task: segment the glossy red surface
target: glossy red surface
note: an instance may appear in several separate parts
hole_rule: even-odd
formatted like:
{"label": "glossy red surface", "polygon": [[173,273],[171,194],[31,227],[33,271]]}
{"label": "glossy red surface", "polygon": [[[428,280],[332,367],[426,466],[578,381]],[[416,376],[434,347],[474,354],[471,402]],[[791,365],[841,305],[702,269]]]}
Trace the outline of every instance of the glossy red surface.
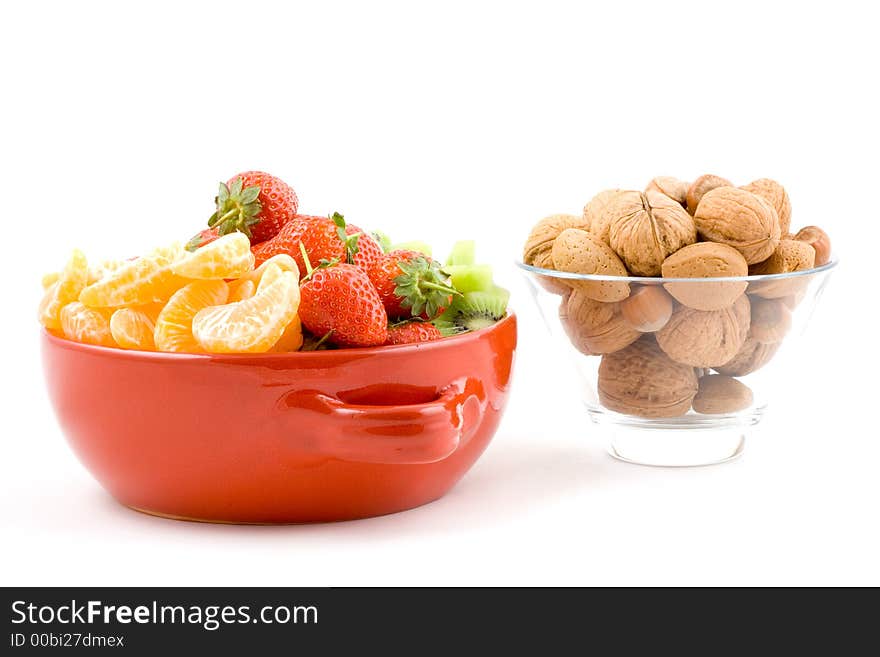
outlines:
{"label": "glossy red surface", "polygon": [[44,369],[50,397],[62,429],[81,462],[120,503],[150,513],[205,521],[270,523],[331,521],[373,516],[408,509],[439,498],[457,482],[484,451],[498,426],[508,395],[516,343],[516,318],[512,315],[486,330],[429,343],[376,348],[285,354],[233,355],[193,355],[127,351],[74,343],[44,331],[42,343]]}

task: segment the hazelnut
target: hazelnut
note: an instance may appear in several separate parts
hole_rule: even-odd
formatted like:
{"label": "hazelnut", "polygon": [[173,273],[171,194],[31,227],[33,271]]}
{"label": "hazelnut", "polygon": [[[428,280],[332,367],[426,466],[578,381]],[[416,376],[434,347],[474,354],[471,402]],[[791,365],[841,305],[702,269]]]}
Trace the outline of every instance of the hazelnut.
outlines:
{"label": "hazelnut", "polygon": [[737,412],[751,406],[753,399],[752,391],[746,385],[734,378],[723,375],[710,375],[700,378],[698,391],[693,401],[693,409],[697,412],[703,414],[721,414]]}
{"label": "hazelnut", "polygon": [[[535,225],[525,243],[523,254],[523,263],[545,269],[554,269],[551,254],[552,243],[559,234],[564,230],[571,227],[583,227],[584,219],[575,215],[563,214],[555,214],[544,218]],[[541,285],[551,292],[559,294],[564,294],[570,289],[562,279],[543,276],[538,278]]]}
{"label": "hazelnut", "polygon": [[720,374],[732,376],[745,376],[759,369],[772,359],[782,342],[770,343],[761,343],[749,337],[735,356],[723,365],[713,368]]}
{"label": "hazelnut", "polygon": [[649,418],[674,417],[687,413],[698,388],[698,379],[693,368],[674,361],[664,354],[650,336],[646,336],[622,350],[603,356],[598,371],[597,389],[601,403],[612,411]]}
{"label": "hazelnut", "polygon": [[[754,275],[773,274],[781,274],[812,269],[814,265],[816,252],[812,246],[805,242],[794,240],[781,240],[775,250],[766,260],[751,267],[749,273]],[[802,276],[780,280],[757,281],[752,283],[751,293],[767,298],[778,298],[793,295],[807,287],[810,276]]]}
{"label": "hazelnut", "polygon": [[[748,266],[742,254],[731,246],[710,242],[701,242],[684,247],[666,258],[661,269],[664,278],[704,278],[748,276]],[[718,310],[732,305],[738,297],[742,295],[748,285],[747,281],[732,282],[673,282],[664,284],[667,291],[681,303],[697,310]]]}
{"label": "hazelnut", "polygon": [[749,301],[747,295],[742,295],[730,307],[713,311],[702,311],[680,305],[674,312],[668,323],[655,334],[659,347],[673,360],[694,367],[715,367],[725,363],[735,356],[742,346],[748,334],[750,319]]}
{"label": "hazelnut", "polygon": [[684,207],[687,205],[687,194],[690,184],[672,176],[659,176],[652,179],[644,190],[646,194],[651,191],[659,192],[671,198]]}
{"label": "hazelnut", "polygon": [[782,299],[764,299],[756,297],[751,300],[750,337],[760,343],[776,343],[783,339],[791,327],[791,312]]}
{"label": "hazelnut", "polygon": [[777,214],[777,218],[779,223],[781,234],[785,236],[789,232],[791,217],[791,206],[789,197],[783,186],[774,180],[767,178],[761,178],[741,187],[743,189],[763,198],[773,207]]}
{"label": "hazelnut", "polygon": [[809,244],[814,248],[815,254],[814,266],[818,267],[825,264],[830,261],[831,251],[831,245],[829,236],[820,228],[816,226],[807,226],[798,231],[793,237],[793,239]]}
{"label": "hazelnut", "polygon": [[686,207],[689,213],[693,215],[703,196],[708,192],[719,187],[732,187],[733,183],[722,177],[710,174],[706,174],[699,177],[691,183],[686,193]]}
{"label": "hazelnut", "polygon": [[679,249],[696,241],[696,229],[692,218],[676,201],[658,192],[643,193],[631,191],[618,193],[608,204],[605,215],[611,217],[609,236],[612,249],[620,256],[629,271],[639,276],[658,276],[665,258]]}
{"label": "hazelnut", "polygon": [[644,333],[657,331],[669,321],[673,308],[673,302],[668,293],[661,287],[654,285],[642,285],[632,291],[629,297],[620,303],[620,311],[625,322],[636,331]]}
{"label": "hazelnut", "polygon": [[[565,229],[553,243],[551,253],[555,270],[581,274],[613,276],[627,276],[626,268],[614,252],[604,243],[600,241],[590,233],[579,229]],[[629,296],[629,284],[625,281],[586,281],[570,279],[566,283],[573,288],[582,291],[587,297],[599,301],[619,301]]]}
{"label": "hazelnut", "polygon": [[589,298],[575,289],[560,307],[560,321],[574,347],[583,353],[589,355],[609,353],[622,349],[632,343],[640,337],[640,333],[626,324],[621,315],[619,304],[599,302]]}
{"label": "hazelnut", "polygon": [[780,229],[775,210],[762,198],[744,190],[732,187],[719,187],[703,195],[694,217],[697,230],[702,237],[709,241],[727,244],[739,250],[749,264],[760,263],[772,254],[780,239]]}
{"label": "hazelnut", "polygon": [[615,189],[610,189],[597,193],[585,206],[583,212],[583,217],[586,228],[595,236],[607,244],[609,240],[608,230],[610,222],[604,218],[605,209],[611,199],[623,190]]}

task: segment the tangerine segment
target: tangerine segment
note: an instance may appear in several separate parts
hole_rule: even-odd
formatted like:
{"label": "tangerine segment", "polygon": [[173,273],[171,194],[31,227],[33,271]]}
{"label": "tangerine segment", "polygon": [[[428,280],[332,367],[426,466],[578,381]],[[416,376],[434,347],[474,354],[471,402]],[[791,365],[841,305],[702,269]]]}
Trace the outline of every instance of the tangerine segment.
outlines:
{"label": "tangerine segment", "polygon": [[250,249],[250,240],[244,233],[234,232],[220,237],[174,263],[172,270],[175,274],[189,278],[206,280],[237,278],[253,270],[254,266],[254,257]]}
{"label": "tangerine segment", "polygon": [[87,283],[88,273],[88,264],[85,256],[80,250],[74,250],[69,261],[55,283],[51,284],[45,293],[40,305],[38,316],[40,323],[47,328],[57,330],[62,328],[60,315],[63,307],[72,302],[77,300]]}
{"label": "tangerine segment", "polygon": [[282,277],[283,271],[280,267],[275,264],[270,264],[265,270],[261,277],[260,277],[258,285],[256,289],[256,294],[257,294]]}
{"label": "tangerine segment", "polygon": [[123,265],[125,261],[119,260],[105,260],[99,264],[91,266],[90,265],[88,283],[90,285],[100,280]]}
{"label": "tangerine segment", "polygon": [[294,273],[299,279],[299,268],[293,257],[286,253],[282,253],[274,256],[265,261],[256,269],[248,273],[241,277],[242,280],[252,280],[255,284],[260,281],[263,275],[270,265],[274,265],[278,267],[283,271],[289,271]]}
{"label": "tangerine segment", "polygon": [[292,272],[283,272],[280,278],[249,299],[230,304],[202,309],[196,315],[192,323],[193,336],[206,351],[218,353],[255,353],[266,352],[277,342],[288,325],[296,315],[299,304],[299,287],[298,276]]}
{"label": "tangerine segment", "polygon": [[149,254],[124,263],[116,269],[83,290],[79,300],[86,305],[93,307],[111,307],[139,305],[167,300],[177,290],[187,283],[188,279],[175,275],[171,270],[171,265],[182,257],[184,252],[180,244],[174,244],[168,247],[157,249]]}
{"label": "tangerine segment", "polygon": [[302,347],[303,341],[303,336],[300,318],[297,314],[287,326],[281,336],[271,349],[272,352],[288,352],[297,351]]}
{"label": "tangerine segment", "polygon": [[226,303],[229,292],[228,285],[222,280],[202,280],[191,282],[173,294],[171,298],[159,314],[155,324],[154,337],[155,347],[162,351],[179,352],[200,352],[204,351],[193,336],[193,318],[202,309]]}
{"label": "tangerine segment", "polygon": [[119,347],[126,349],[155,350],[154,335],[155,326],[154,319],[146,311],[133,308],[122,308],[115,311],[111,316],[109,326],[113,339]]}
{"label": "tangerine segment", "polygon": [[61,311],[60,318],[62,332],[66,338],[79,342],[112,347],[117,346],[111,333],[108,312],[88,307],[77,301],[64,305]]}
{"label": "tangerine segment", "polygon": [[42,287],[44,291],[46,290],[59,280],[61,273],[59,272],[50,272],[42,276],[41,283]]}
{"label": "tangerine segment", "polygon": [[248,279],[242,279],[230,284],[229,303],[245,300],[255,295],[256,287],[254,282]]}

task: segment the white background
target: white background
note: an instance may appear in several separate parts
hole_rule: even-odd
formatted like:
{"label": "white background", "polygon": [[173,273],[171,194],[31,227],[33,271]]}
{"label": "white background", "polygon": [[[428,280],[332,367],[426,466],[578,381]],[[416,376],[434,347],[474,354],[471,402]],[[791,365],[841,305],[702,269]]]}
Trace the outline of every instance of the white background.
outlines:
{"label": "white background", "polygon": [[[0,583],[9,584],[221,585],[462,584],[880,584],[878,520],[877,319],[878,128],[876,19],[859,3],[595,3],[468,3],[160,3],[30,2],[5,5],[0,46],[0,212],[2,216],[2,417]],[[383,228],[398,239],[427,238],[442,254],[454,238],[473,237],[510,288],[522,323],[518,369],[508,414],[489,450],[456,489],[435,504],[391,517],[321,526],[233,527],[170,522],[130,512],[113,502],[72,456],[55,422],[44,393],[34,317],[41,273],[58,268],[74,245],[96,258],[131,254],[193,234],[209,215],[216,182],[249,167],[275,172],[296,186],[304,212],[341,211],[361,226]],[[805,337],[799,362],[780,374],[768,418],[740,461],[712,468],[668,470],[625,465],[607,457],[559,363],[548,362],[546,334],[512,266],[532,222],[551,212],[577,212],[594,192],[606,187],[641,187],[656,173],[692,178],[707,171],[741,182],[768,175],[785,183],[794,202],[794,225],[821,224],[830,232],[842,262]]]}

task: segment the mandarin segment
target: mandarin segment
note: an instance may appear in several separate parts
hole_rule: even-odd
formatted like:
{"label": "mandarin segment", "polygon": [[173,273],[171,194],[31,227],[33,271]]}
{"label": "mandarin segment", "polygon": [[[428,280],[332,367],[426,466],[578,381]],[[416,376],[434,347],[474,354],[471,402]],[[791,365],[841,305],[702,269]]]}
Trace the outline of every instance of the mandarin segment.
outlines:
{"label": "mandarin segment", "polygon": [[41,284],[44,291],[46,290],[59,280],[61,273],[59,272],[49,272],[51,273],[44,274],[41,279]]}
{"label": "mandarin segment", "polygon": [[173,294],[171,298],[160,313],[156,321],[154,336],[155,345],[160,351],[181,352],[200,352],[204,351],[193,336],[193,319],[200,310],[213,306],[220,306],[226,303],[229,292],[228,285],[222,280],[205,280],[191,282]]}
{"label": "mandarin segment", "polygon": [[296,315],[299,304],[299,285],[297,276],[292,272],[283,272],[280,277],[253,297],[240,302],[201,309],[192,320],[192,333],[205,351],[217,353],[258,353],[268,351],[279,339],[286,328]]}
{"label": "mandarin segment", "polygon": [[46,291],[40,305],[38,316],[40,323],[48,329],[58,330],[62,328],[60,315],[63,307],[77,300],[86,285],[88,277],[88,264],[85,256],[80,250],[74,250],[69,261],[55,282]]}
{"label": "mandarin segment", "polygon": [[250,240],[244,233],[234,232],[222,236],[180,259],[172,265],[171,269],[174,274],[188,278],[209,280],[237,278],[253,270],[254,266],[254,257],[250,247]]}
{"label": "mandarin segment", "polygon": [[274,264],[268,266],[260,278],[258,285],[256,289],[256,294],[258,294],[266,289],[270,285],[282,277],[283,271],[281,268]]}
{"label": "mandarin segment", "polygon": [[104,346],[115,347],[116,343],[112,336],[109,323],[109,314],[105,311],[88,307],[77,301],[64,305],[60,313],[61,330],[66,338],[79,342]]}
{"label": "mandarin segment", "polygon": [[300,317],[296,314],[293,319],[287,326],[279,339],[269,351],[283,353],[297,351],[302,347],[304,341]]}
{"label": "mandarin segment", "polygon": [[293,257],[286,253],[282,253],[273,256],[266,260],[258,267],[252,271],[241,276],[239,280],[249,280],[257,284],[261,279],[267,268],[272,265],[279,267],[283,271],[289,271],[294,273],[299,278],[300,272],[297,264]]}
{"label": "mandarin segment", "polygon": [[82,290],[78,300],[91,307],[111,307],[132,306],[163,301],[167,299],[190,280],[174,274],[170,267],[183,256],[184,252],[181,246],[176,243],[168,247],[157,249],[149,254],[124,263],[101,279]]}
{"label": "mandarin segment", "polygon": [[110,331],[114,340],[119,347],[126,349],[155,350],[154,338],[155,320],[147,311],[133,308],[122,308],[115,311],[110,318]]}
{"label": "mandarin segment", "polygon": [[253,280],[245,279],[241,279],[230,284],[229,300],[230,303],[244,300],[254,296],[256,289],[256,285]]}

